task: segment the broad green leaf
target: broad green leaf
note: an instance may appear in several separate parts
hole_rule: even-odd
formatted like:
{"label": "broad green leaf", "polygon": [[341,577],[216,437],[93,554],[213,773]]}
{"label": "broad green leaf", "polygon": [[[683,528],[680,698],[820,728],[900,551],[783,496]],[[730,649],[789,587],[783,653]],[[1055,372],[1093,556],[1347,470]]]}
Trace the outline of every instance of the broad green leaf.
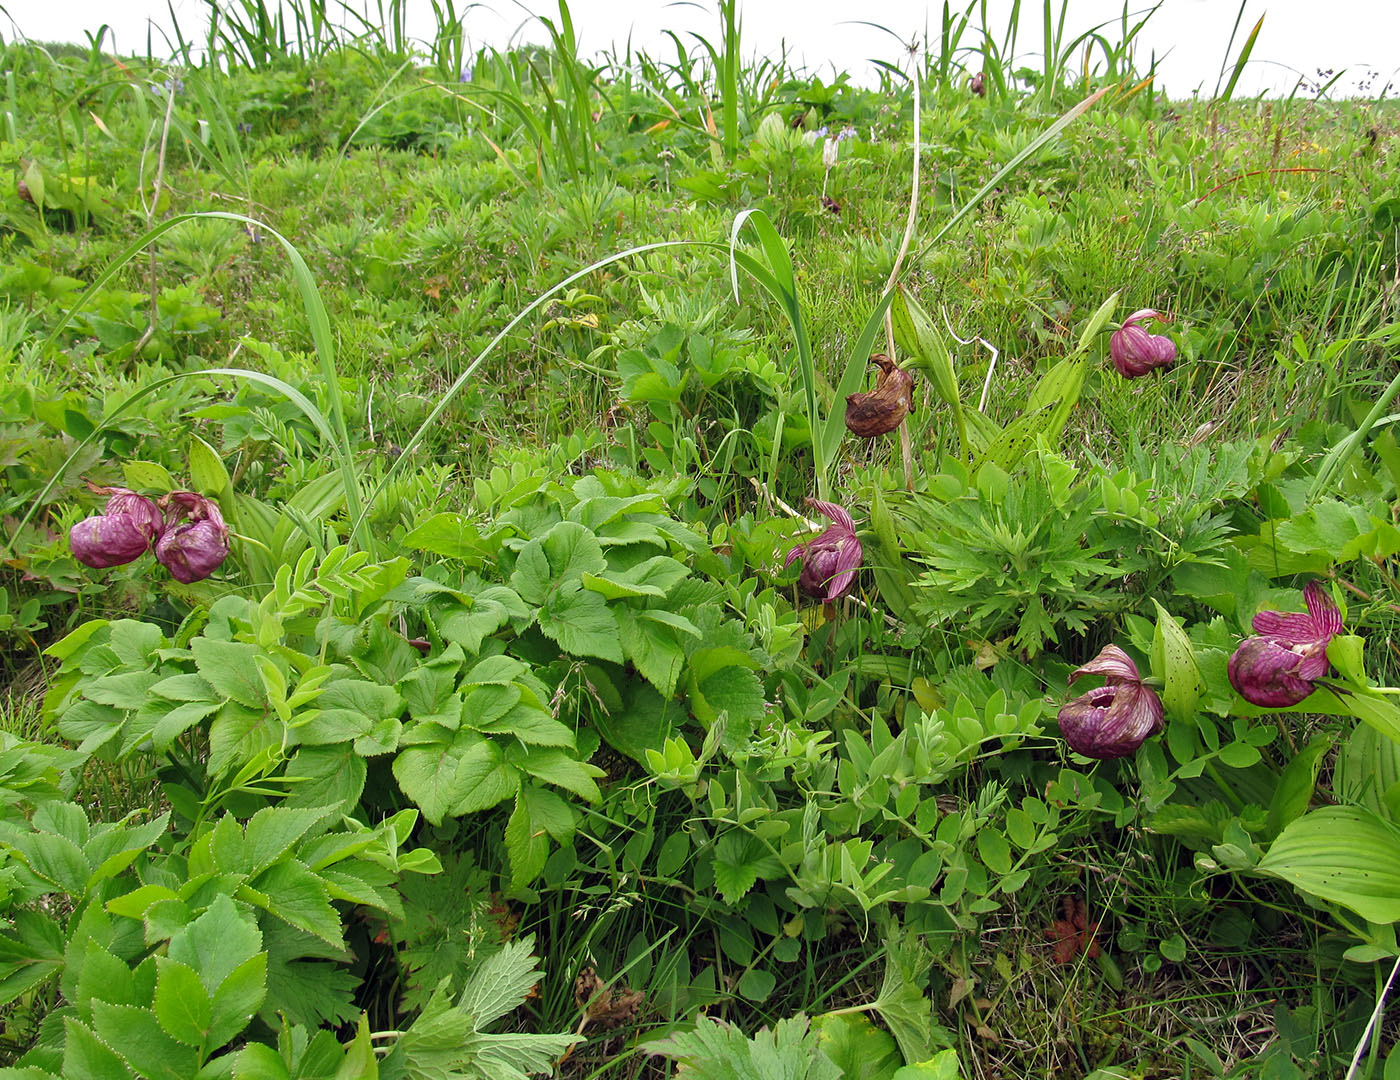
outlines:
{"label": "broad green leaf", "polygon": [[211,1029],[209,1037],[209,1047],[219,1047],[227,1043],[242,1031],[261,1008],[266,992],[267,955],[260,952],[237,966],[223,979],[213,996],[211,1006]]}
{"label": "broad green leaf", "polygon": [[93,1003],[93,1027],[98,1037],[118,1051],[127,1063],[143,1077],[153,1080],[185,1080],[194,1075],[198,1067],[198,1052],[194,1047],[175,1040],[162,1029],[154,1012],[150,1009],[99,1001]]}
{"label": "broad green leaf", "polygon": [[[269,806],[260,810],[241,828],[233,818],[223,818],[216,829],[213,851],[220,870],[231,871],[254,877],[286,855],[296,843],[331,816],[333,811],[325,807],[293,809],[281,806]],[[239,956],[233,963],[240,963],[250,952]]]}
{"label": "broad green leaf", "polygon": [[[476,749],[488,741],[473,733],[464,733],[454,737],[444,731],[445,739],[404,746],[395,759],[392,770],[402,790],[423,812],[428,821],[438,825],[448,816],[455,803],[463,794],[458,784],[458,771],[464,757],[471,752],[490,754],[492,749]],[[436,725],[418,725],[419,733],[424,727],[432,728]]]}
{"label": "broad green leaf", "polygon": [[237,1052],[233,1063],[232,1080],[293,1080],[281,1056],[275,1049],[263,1043],[250,1042]]}
{"label": "broad green leaf", "polygon": [[106,908],[110,913],[133,919],[141,919],[152,904],[162,900],[178,900],[177,894],[167,886],[151,884],[141,886],[129,892],[106,901]]}
{"label": "broad green leaf", "polygon": [[344,1056],[332,1080],[379,1080],[378,1059],[374,1050],[368,1018],[365,1014],[361,1014],[355,1037],[345,1049]]}
{"label": "broad green leaf", "polygon": [[564,582],[577,581],[585,572],[599,574],[606,570],[607,563],[597,539],[586,527],[576,522],[564,521],[556,524],[543,536],[527,543],[519,554],[511,580],[512,587],[529,603],[543,605],[552,588]]}
{"label": "broad green leaf", "polygon": [[451,807],[451,816],[459,816],[491,808],[514,794],[520,782],[519,774],[514,765],[503,760],[502,752],[495,742],[486,740],[464,755],[460,761],[455,779],[456,797]]}
{"label": "broad green leaf", "polygon": [[76,899],[80,899],[86,894],[91,868],[81,848],[72,840],[65,836],[44,832],[15,832],[7,841],[20,855],[37,876]]}
{"label": "broad green leaf", "polygon": [[938,1053],[928,1060],[904,1066],[894,1073],[891,1080],[960,1080],[960,1067],[956,1051],[949,1049]]}
{"label": "broad green leaf", "polygon": [[262,936],[251,916],[243,914],[227,894],[219,894],[206,910],[170,941],[166,954],[173,960],[178,960],[197,972],[206,990],[213,995],[232,971],[261,952]]}
{"label": "broad green leaf", "polygon": [[750,729],[762,719],[765,710],[763,685],[755,673],[743,667],[730,666],[719,669],[691,688],[691,706],[696,715],[707,725],[713,725],[722,714],[727,713],[730,734],[741,738],[743,730]]}
{"label": "broad green leaf", "polygon": [[575,736],[573,730],[553,717],[546,709],[522,701],[492,723],[472,725],[479,730],[489,733],[513,737],[526,744],[574,748]]}
{"label": "broad green leaf", "polygon": [[596,802],[602,799],[594,778],[605,775],[602,770],[577,760],[556,748],[534,747],[524,750],[512,746],[508,760],[533,776],[546,782],[563,788],[590,802]]}
{"label": "broad green leaf", "polygon": [[776,985],[776,977],[772,971],[764,967],[749,967],[738,980],[736,988],[741,996],[750,1001],[760,1003],[766,1000],[772,993]]}
{"label": "broad green leaf", "polygon": [[293,926],[317,937],[336,948],[344,947],[340,914],[330,905],[326,883],[300,861],[288,860],[275,864],[250,883],[252,889],[266,898],[266,910]]}
{"label": "broad green leaf", "polygon": [[124,710],[136,710],[146,703],[153,688],[162,678],[156,672],[136,671],[110,675],[97,680],[84,687],[84,696],[92,701]]}
{"label": "broad green leaf", "polygon": [[195,1047],[202,1046],[208,1034],[211,1020],[211,1004],[206,990],[197,973],[188,965],[164,956],[156,956],[157,974],[154,1002],[154,1010],[161,1029],[174,1040]]}
{"label": "broad green leaf", "polygon": [[831,1014],[813,1017],[812,1029],[818,1033],[822,1052],[842,1070],[843,1080],[889,1080],[902,1063],[893,1038],[886,1032],[875,1026],[867,1015],[860,1013]]}
{"label": "broad green leaf", "polygon": [[1400,791],[1400,742],[1388,737],[1369,724],[1356,724],[1338,758],[1333,778],[1333,788],[1342,801],[1361,805],[1383,817],[1394,818],[1386,806],[1387,792]]}
{"label": "broad green leaf", "polygon": [[364,789],[367,777],[366,756],[392,752],[397,747],[397,729],[402,726],[395,717],[383,722],[381,727],[356,739],[353,745],[304,747],[296,751],[288,761],[285,776],[298,778],[281,805],[284,809],[329,808],[344,813],[352,813],[356,808]]}
{"label": "broad green leaf", "polygon": [[126,486],[136,491],[162,494],[175,490],[177,486],[165,467],[155,462],[136,460],[130,460],[122,463],[123,478]]}
{"label": "broad green leaf", "polygon": [[1205,685],[1195,660],[1192,643],[1183,628],[1154,597],[1153,603],[1158,613],[1152,649],[1153,672],[1163,678],[1162,702],[1168,715],[1185,722],[1195,722],[1196,707]]}
{"label": "broad green leaf", "polygon": [[598,593],[607,600],[613,600],[645,597],[649,596],[664,597],[664,590],[654,585],[643,585],[626,582],[609,575],[596,575],[585,572],[581,577],[582,587],[590,591]]}
{"label": "broad green leaf", "polygon": [[263,654],[258,646],[249,643],[226,641],[200,636],[191,641],[191,648],[199,674],[222,696],[250,708],[263,708],[266,704],[266,693],[254,663],[254,657]]}
{"label": "broad green leaf", "polygon": [[506,826],[505,837],[511,867],[512,885],[518,889],[531,884],[541,871],[548,855],[550,836],[562,844],[571,840],[574,829],[574,818],[566,802],[553,792],[532,784],[522,786],[516,797],[516,806]]}
{"label": "broad green leaf", "polygon": [[1267,835],[1274,838],[1289,824],[1304,814],[1313,795],[1322,758],[1333,744],[1330,735],[1320,734],[1313,737],[1308,744],[1290,760],[1280,777],[1268,810],[1267,823]]}
{"label": "broad green leaf", "polygon": [[661,697],[649,682],[637,680],[629,687],[623,710],[604,715],[600,714],[594,717],[595,726],[610,747],[645,765],[647,752],[662,747],[673,731],[673,726],[681,712],[680,707]]}
{"label": "broad green leaf", "polygon": [[303,745],[326,745],[349,742],[369,732],[385,719],[398,716],[404,708],[404,700],[395,689],[367,680],[339,677],[328,683],[315,700],[316,713],[308,722],[296,724],[298,739]]}
{"label": "broad green leaf", "polygon": [[623,660],[617,619],[602,596],[574,585],[573,589],[562,589],[553,595],[540,611],[538,618],[540,629],[571,655],[597,657],[619,663]]}
{"label": "broad green leaf", "polygon": [[230,477],[219,453],[198,435],[192,435],[189,449],[188,464],[192,487],[195,491],[218,500],[232,491]]}
{"label": "broad green leaf", "polygon": [[1372,923],[1400,922],[1400,834],[1395,826],[1359,807],[1333,806],[1311,811],[1287,825],[1257,866],[1260,871],[1282,878],[1305,892],[1351,909]]}
{"label": "broad green leaf", "polygon": [[484,543],[479,529],[462,514],[443,512],[434,515],[419,523],[404,536],[403,543],[411,548],[450,558],[478,559],[489,554],[490,546]]}
{"label": "broad green leaf", "polygon": [[645,679],[658,689],[665,698],[673,697],[686,657],[673,628],[654,620],[640,617],[643,613],[622,609],[618,613],[622,629],[621,638],[625,654]]}
{"label": "broad green leaf", "polygon": [[91,1022],[92,1016],[91,1008],[95,1002],[102,1001],[114,1004],[142,1004],[138,1000],[131,970],[127,963],[113,955],[97,940],[89,938],[77,984],[76,1004],[80,1018],[86,1022]]}
{"label": "broad green leaf", "polygon": [[65,1035],[62,1072],[65,1080],[133,1080],[134,1075],[120,1057],[88,1027],[72,1017],[64,1017]]}
{"label": "broad green leaf", "polygon": [[1012,866],[1010,847],[1005,837],[998,829],[988,826],[978,830],[976,841],[978,856],[988,869],[999,875],[1010,873]]}

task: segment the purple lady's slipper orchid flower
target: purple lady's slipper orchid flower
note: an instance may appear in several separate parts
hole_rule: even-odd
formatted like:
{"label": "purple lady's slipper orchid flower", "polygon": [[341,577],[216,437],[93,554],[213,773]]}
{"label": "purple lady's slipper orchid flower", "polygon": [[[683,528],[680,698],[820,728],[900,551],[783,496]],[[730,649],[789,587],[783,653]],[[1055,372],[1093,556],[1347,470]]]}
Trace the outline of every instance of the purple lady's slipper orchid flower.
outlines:
{"label": "purple lady's slipper orchid flower", "polygon": [[1302,590],[1307,614],[1263,611],[1253,616],[1252,627],[1260,635],[1243,640],[1229,660],[1228,675],[1231,685],[1250,703],[1264,707],[1281,708],[1297,704],[1313,693],[1314,683],[1331,669],[1326,650],[1333,637],[1342,631],[1342,622],[1338,606],[1315,579]]}
{"label": "purple lady's slipper orchid flower", "polygon": [[862,548],[854,530],[854,523],[848,512],[838,504],[808,498],[808,504],[832,521],[832,525],[809,541],[794,546],[785,557],[784,567],[801,557],[803,565],[798,584],[803,593],[826,602],[835,600],[850,590],[862,558]]}
{"label": "purple lady's slipper orchid flower", "polygon": [[93,488],[97,493],[110,495],[102,514],[91,516],[75,524],[70,531],[70,546],[74,556],[80,562],[93,568],[107,568],[131,562],[145,554],[160,537],[164,527],[163,516],[154,501],[125,488]]}
{"label": "purple lady's slipper orchid flower", "polygon": [[207,578],[223,563],[229,552],[229,534],[217,503],[193,492],[177,491],[167,495],[160,501],[167,511],[166,529],[156,545],[156,558],[179,581],[186,584]]}
{"label": "purple lady's slipper orchid flower", "polygon": [[1110,356],[1115,367],[1125,378],[1136,378],[1148,374],[1153,368],[1170,366],[1176,355],[1176,346],[1170,337],[1150,334],[1137,323],[1153,320],[1170,321],[1169,316],[1152,309],[1142,309],[1130,315],[1110,338]]}
{"label": "purple lady's slipper orchid flower", "polygon": [[1058,712],[1058,723],[1071,749],[1087,757],[1102,759],[1123,757],[1135,752],[1150,735],[1161,729],[1163,722],[1163,706],[1156,692],[1142,684],[1137,667],[1128,655],[1115,645],[1108,645],[1093,660],[1074,671],[1069,678],[1070,683],[1085,675],[1104,675],[1105,685],[1064,704]]}

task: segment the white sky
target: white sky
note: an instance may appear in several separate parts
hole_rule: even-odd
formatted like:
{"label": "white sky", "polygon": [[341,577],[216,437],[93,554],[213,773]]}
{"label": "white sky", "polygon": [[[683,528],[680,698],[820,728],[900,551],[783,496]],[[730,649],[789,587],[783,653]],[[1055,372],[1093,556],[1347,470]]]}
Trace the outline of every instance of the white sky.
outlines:
{"label": "white sky", "polygon": [[[1248,0],[1234,48],[1235,54],[1259,15],[1267,15],[1251,62],[1235,93],[1290,93],[1300,73],[1314,78],[1318,69],[1348,70],[1331,93],[1354,94],[1369,70],[1380,72],[1368,91],[1376,95],[1391,80],[1400,95],[1400,0]],[[777,55],[785,41],[791,58],[829,80],[833,66],[860,79],[869,71],[868,58],[898,61],[898,46],[887,34],[849,20],[860,19],[882,24],[908,38],[927,27],[936,35],[943,5],[940,0],[741,0],[744,55]],[[1176,98],[1201,88],[1207,95],[1215,88],[1239,5],[1235,0],[1165,0],[1138,39],[1141,71],[1153,49],[1162,59],[1159,82]],[[32,39],[85,42],[85,32],[110,24],[120,51],[145,54],[148,24],[170,27],[166,0],[0,0],[0,37],[10,38],[17,30]],[[661,30],[698,31],[715,40],[719,21],[712,0],[684,4],[659,0],[572,0],[570,7],[584,54],[594,54],[631,35],[634,46],[660,56],[674,55]],[[548,40],[516,0],[488,0],[465,16],[472,45],[506,45],[511,39]],[[1123,0],[1068,0],[1067,38],[1107,21],[1106,34],[1116,40]],[[1023,26],[1017,46],[1017,64],[1039,65],[1042,3],[1023,0]],[[187,37],[201,38],[209,10],[205,0],[170,0]],[[410,34],[426,36],[433,28],[430,0],[407,0]],[[989,0],[989,23],[1002,28],[1012,0]],[[530,10],[556,17],[553,0],[525,0]],[[389,0],[345,0],[357,8],[389,6]],[[1130,0],[1135,9],[1151,6],[1146,0]],[[973,40],[977,14],[963,43]],[[966,0],[952,0],[953,9],[966,8]],[[471,0],[457,0],[459,10]]]}

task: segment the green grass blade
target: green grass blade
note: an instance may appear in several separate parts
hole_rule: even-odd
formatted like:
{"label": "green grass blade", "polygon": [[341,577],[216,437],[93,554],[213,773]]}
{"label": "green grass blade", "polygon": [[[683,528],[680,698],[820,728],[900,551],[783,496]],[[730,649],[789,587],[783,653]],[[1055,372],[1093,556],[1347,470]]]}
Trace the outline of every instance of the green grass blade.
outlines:
{"label": "green grass blade", "polygon": [[1246,40],[1232,70],[1231,75],[1223,91],[1223,99],[1228,101],[1231,97],[1235,87],[1248,61],[1256,42],[1264,21],[1265,15],[1261,15]]}

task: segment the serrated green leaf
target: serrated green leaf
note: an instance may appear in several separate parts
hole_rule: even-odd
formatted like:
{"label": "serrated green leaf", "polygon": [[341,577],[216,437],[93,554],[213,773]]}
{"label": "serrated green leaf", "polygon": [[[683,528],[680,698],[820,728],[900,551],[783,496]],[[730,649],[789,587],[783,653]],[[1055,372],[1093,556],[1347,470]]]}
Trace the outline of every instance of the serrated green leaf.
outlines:
{"label": "serrated green leaf", "polygon": [[267,898],[266,910],[293,926],[317,937],[336,948],[344,947],[341,917],[330,903],[326,883],[301,862],[289,859],[275,864],[249,883],[253,890]]}
{"label": "serrated green leaf", "polygon": [[602,770],[582,762],[555,748],[533,747],[523,750],[512,748],[508,760],[533,776],[546,782],[566,789],[591,802],[598,802],[602,798],[594,778],[604,775]]}
{"label": "serrated green leaf", "polygon": [[266,693],[254,662],[254,657],[264,655],[258,646],[244,642],[223,641],[201,636],[191,641],[191,648],[199,674],[221,696],[253,709],[260,709],[267,704]]}
{"label": "serrated green leaf", "polygon": [[198,1070],[198,1052],[194,1047],[175,1040],[162,1029],[154,1012],[150,1009],[99,1001],[93,1004],[93,1027],[98,1037],[115,1049],[136,1072],[149,1080],[187,1080]]}
{"label": "serrated green leaf", "polygon": [[641,617],[652,613],[646,612],[640,613],[625,609],[619,613],[622,626],[621,637],[626,658],[632,662],[640,673],[667,698],[673,697],[685,662],[685,655],[674,629],[658,621]]}
{"label": "serrated green leaf", "polygon": [[72,1017],[64,1017],[63,1077],[67,1080],[132,1080],[135,1076],[120,1057],[88,1027]]}
{"label": "serrated green leaf", "polygon": [[244,961],[227,974],[219,984],[211,1003],[211,1028],[209,1038],[209,1047],[224,1046],[244,1029],[261,1007],[266,993],[267,955],[260,952]]}
{"label": "serrated green leaf", "polygon": [[[234,970],[259,954],[262,948],[262,936],[251,916],[244,914],[227,894],[219,894],[206,910],[170,941],[166,954],[173,960],[178,960],[197,972],[208,993],[214,995],[224,980]],[[254,827],[250,821],[249,832]]]}
{"label": "serrated green leaf", "polygon": [[161,1029],[176,1041],[195,1047],[202,1046],[209,1031],[211,1016],[211,1003],[203,984],[194,969],[185,964],[164,956],[156,956],[156,963],[158,972],[154,999],[154,1011]]}
{"label": "serrated green leaf", "polygon": [[617,619],[602,596],[575,586],[561,589],[553,594],[539,612],[538,619],[540,629],[570,654],[576,656],[590,656],[621,663],[624,657],[619,641],[619,628]]}

